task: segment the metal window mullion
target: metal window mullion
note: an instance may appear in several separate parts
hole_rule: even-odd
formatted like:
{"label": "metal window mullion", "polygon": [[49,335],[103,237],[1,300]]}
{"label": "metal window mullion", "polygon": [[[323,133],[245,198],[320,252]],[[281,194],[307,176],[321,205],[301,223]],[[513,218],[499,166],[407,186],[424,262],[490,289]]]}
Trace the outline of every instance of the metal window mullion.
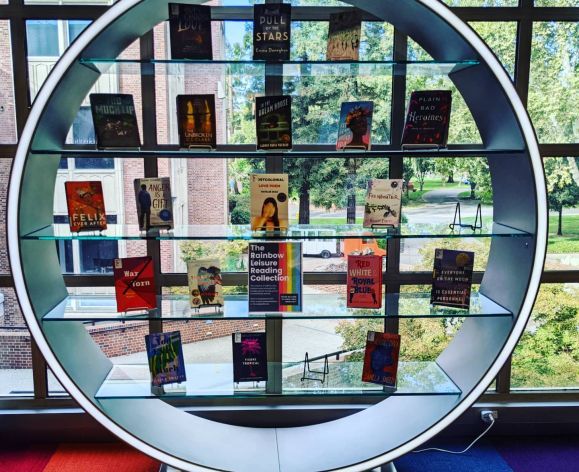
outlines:
{"label": "metal window mullion", "polygon": [[[515,71],[514,79],[515,87],[524,106],[527,107],[529,86],[531,59],[532,33],[533,23],[531,17],[521,18],[518,23],[517,32]],[[532,0],[521,0],[521,8],[529,8],[529,4],[532,4]]]}

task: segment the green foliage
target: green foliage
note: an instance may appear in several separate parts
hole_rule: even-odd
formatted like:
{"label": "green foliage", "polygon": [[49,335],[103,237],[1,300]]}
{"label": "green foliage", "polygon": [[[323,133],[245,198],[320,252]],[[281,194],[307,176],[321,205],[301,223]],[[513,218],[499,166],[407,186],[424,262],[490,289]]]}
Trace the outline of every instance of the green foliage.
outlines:
{"label": "green foliage", "polygon": [[419,191],[423,192],[424,184],[425,180],[428,174],[434,170],[434,163],[432,159],[418,158],[412,160],[412,162],[414,173],[419,184]]}
{"label": "green foliage", "polygon": [[547,183],[548,199],[550,209],[559,212],[557,235],[563,235],[563,208],[575,206],[579,204],[579,186],[573,177],[571,166],[567,160],[559,158],[545,158],[544,164]]}

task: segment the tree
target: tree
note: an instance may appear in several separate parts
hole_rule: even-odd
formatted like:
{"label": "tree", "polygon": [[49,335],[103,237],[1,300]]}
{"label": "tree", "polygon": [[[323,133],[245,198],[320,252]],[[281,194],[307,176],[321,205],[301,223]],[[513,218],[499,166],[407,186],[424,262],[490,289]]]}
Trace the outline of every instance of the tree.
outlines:
{"label": "tree", "polygon": [[434,170],[434,164],[431,159],[423,158],[417,158],[412,160],[413,163],[414,173],[419,183],[419,189],[422,193],[423,190],[425,179],[428,174]]}
{"label": "tree", "polygon": [[568,161],[560,158],[545,158],[544,162],[547,185],[549,208],[558,212],[558,218],[557,235],[562,237],[563,231],[562,225],[563,207],[570,207],[579,204],[579,186],[574,180],[571,167]]}
{"label": "tree", "polygon": [[456,166],[459,171],[462,172],[469,182],[471,190],[470,199],[476,199],[475,190],[478,190],[480,200],[487,203],[492,202],[492,186],[488,164],[486,158],[458,158]]}
{"label": "tree", "polygon": [[438,174],[442,176],[447,178],[446,183],[454,183],[454,175],[457,170],[456,159],[454,158],[436,158],[434,164],[434,171]]}

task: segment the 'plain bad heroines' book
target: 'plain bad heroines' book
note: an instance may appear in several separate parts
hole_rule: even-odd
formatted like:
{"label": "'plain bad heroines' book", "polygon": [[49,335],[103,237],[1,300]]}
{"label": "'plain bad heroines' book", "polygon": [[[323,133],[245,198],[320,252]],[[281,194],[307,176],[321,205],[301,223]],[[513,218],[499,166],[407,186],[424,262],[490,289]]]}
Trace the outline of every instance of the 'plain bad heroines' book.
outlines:
{"label": "'plain bad heroines' book", "polygon": [[470,297],[474,260],[474,252],[443,249],[436,249],[435,252],[432,289],[431,294],[431,304],[452,307],[467,309],[470,307]]}
{"label": "'plain bad heroines' book", "polygon": [[301,243],[293,242],[261,242],[249,244],[249,266],[248,271],[249,313],[302,312],[302,250]]}
{"label": "'plain bad heroines' book", "polygon": [[91,111],[94,125],[97,144],[97,148],[134,147],[140,147],[141,143],[133,98],[131,94],[90,94]]}
{"label": "'plain bad heroines' book", "polygon": [[254,4],[253,44],[253,59],[258,60],[281,61],[290,59],[291,13],[291,4],[279,4]]}
{"label": "'plain bad heroines' book", "polygon": [[197,147],[209,147],[213,149],[216,147],[216,127],[215,104],[215,96],[212,94],[204,94],[202,95],[177,95],[177,102],[178,125],[179,135],[179,143],[181,148]]}
{"label": "'plain bad heroines' book", "polygon": [[170,42],[172,59],[212,59],[211,14],[211,7],[207,6],[173,3],[169,3]]}
{"label": "'plain bad heroines' book", "polygon": [[382,256],[372,255],[356,256],[358,255],[349,255],[347,261],[347,308],[380,308],[382,303]]}
{"label": "'plain bad heroines' book", "polygon": [[360,11],[356,10],[352,12],[342,12],[330,14],[328,40],[326,58],[329,61],[344,61],[348,60],[359,61],[359,50],[360,42],[362,17]]}
{"label": "'plain bad heroines' book", "polygon": [[396,382],[400,345],[400,335],[396,334],[368,331],[364,359],[362,381],[379,384],[389,387],[396,387]]}
{"label": "'plain bad heroines' book", "polygon": [[274,231],[287,230],[288,226],[288,174],[250,174],[250,196],[251,203],[250,207],[251,225],[251,230],[256,231]]}
{"label": "'plain bad heroines' book", "polygon": [[219,261],[216,259],[201,259],[187,262],[188,284],[189,288],[190,306],[193,308],[199,308],[203,306],[223,306],[224,302],[222,281]]}
{"label": "'plain bad heroines' book", "polygon": [[233,361],[234,382],[267,381],[267,364],[266,333],[238,333],[232,333]]}
{"label": "'plain bad heroines' book", "polygon": [[138,310],[153,309],[157,307],[157,301],[154,280],[154,274],[152,258],[148,256],[141,257],[119,258],[114,260],[114,271],[115,291],[117,306],[117,311],[122,312],[133,310]]}
{"label": "'plain bad heroines' book", "polygon": [[367,150],[371,150],[371,132],[373,109],[373,101],[359,101],[357,102],[346,102],[342,103],[338,130],[338,135],[336,149],[339,150],[346,148],[360,148]]}
{"label": "'plain bad heroines' book", "polygon": [[257,149],[269,150],[270,149],[291,149],[292,145],[291,110],[291,96],[269,96],[265,97],[256,97],[256,121]]}
{"label": "'plain bad heroines' book", "polygon": [[145,336],[145,341],[152,385],[158,387],[166,384],[182,382],[186,380],[185,366],[180,332],[178,331],[163,333],[152,333]]}
{"label": "'plain bad heroines' book", "polygon": [[135,196],[139,221],[139,225],[141,229],[147,229],[155,227],[173,229],[173,213],[170,180],[168,177],[158,177],[156,178],[142,178],[134,180]]}
{"label": "'plain bad heroines' book", "polygon": [[90,231],[97,230],[99,231],[107,229],[107,222],[101,181],[68,181],[64,183],[68,210],[70,232]]}
{"label": "'plain bad heroines' book", "polygon": [[441,90],[429,90],[425,91],[416,91],[412,92],[410,97],[402,139],[402,147],[409,148],[433,148],[446,147],[447,142],[450,117],[452,96],[451,91]]}
{"label": "'plain bad heroines' book", "polygon": [[403,179],[370,179],[368,182],[364,212],[363,227],[368,228],[375,226],[389,226],[398,227],[400,222],[400,217],[402,193]]}

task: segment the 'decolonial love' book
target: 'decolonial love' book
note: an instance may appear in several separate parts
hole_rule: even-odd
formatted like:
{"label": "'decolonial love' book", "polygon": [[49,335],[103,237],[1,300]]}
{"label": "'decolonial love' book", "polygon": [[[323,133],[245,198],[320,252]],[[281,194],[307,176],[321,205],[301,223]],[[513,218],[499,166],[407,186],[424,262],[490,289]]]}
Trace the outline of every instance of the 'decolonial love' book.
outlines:
{"label": "'decolonial love' book", "polygon": [[343,12],[330,14],[328,40],[326,58],[329,61],[359,61],[359,50],[360,42],[362,17],[360,11],[356,10],[352,12]]}
{"label": "'decolonial love' book", "polygon": [[259,60],[278,61],[289,60],[290,56],[291,14],[291,4],[258,4],[254,5],[253,42],[253,60]]}
{"label": "'decolonial love' book", "polygon": [[347,261],[347,308],[380,308],[382,303],[382,256],[370,255],[361,256],[349,255]]}
{"label": "'decolonial love' book", "polygon": [[201,259],[187,262],[187,267],[190,304],[191,308],[198,308],[204,306],[224,306],[224,301],[221,274],[218,259]]}
{"label": "'decolonial love' book", "polygon": [[156,178],[142,178],[134,180],[135,196],[140,229],[146,230],[153,227],[166,228],[170,229],[173,228],[173,214],[170,181],[169,177],[158,177]]}
{"label": "'decolonial love' book", "polygon": [[470,297],[474,260],[474,252],[443,249],[436,249],[435,252],[432,289],[431,294],[431,304],[436,305],[467,309],[470,307]]}
{"label": "'decolonial love' book", "polygon": [[154,280],[154,274],[152,258],[148,256],[142,257],[120,258],[114,260],[114,272],[115,292],[118,312],[125,312],[133,310],[140,310],[153,309],[157,307],[157,301]]}
{"label": "'decolonial love' book", "polygon": [[354,148],[367,150],[371,150],[371,132],[373,109],[373,102],[369,101],[360,101],[356,102],[346,102],[342,103],[338,130],[338,136],[336,146],[337,151],[347,148]]}
{"label": "'decolonial love' book", "polygon": [[400,345],[400,335],[396,334],[368,331],[363,366],[362,381],[379,384],[389,387],[396,387],[396,382]]}
{"label": "'decolonial love' book", "polygon": [[435,148],[446,147],[448,136],[452,98],[451,91],[441,90],[430,90],[428,91],[415,91],[411,93],[410,99],[408,107],[401,145],[406,148]]}
{"label": "'decolonial love' book", "polygon": [[400,222],[400,217],[402,193],[403,179],[370,179],[368,182],[364,212],[363,227],[368,228],[375,226],[389,226],[398,227]]}
{"label": "'decolonial love' book", "polygon": [[238,333],[232,333],[233,362],[234,382],[267,381],[267,364],[266,333]]}
{"label": "'decolonial love' book", "polygon": [[134,104],[132,94],[90,94],[89,97],[97,144],[98,148],[132,147],[141,147],[140,137]]}
{"label": "'decolonial love' book", "polygon": [[270,96],[266,97],[256,97],[256,121],[257,149],[265,150],[274,149],[291,149],[292,145],[291,110],[291,96]]}
{"label": "'decolonial love' book", "polygon": [[107,229],[107,224],[102,185],[100,181],[68,181],[64,183],[67,203],[70,232],[90,231],[97,230],[99,231]]}
{"label": "'decolonial love' book", "polygon": [[177,103],[178,126],[179,136],[179,144],[181,148],[198,147],[203,147],[216,148],[216,127],[215,104],[215,96],[211,94],[205,94],[203,95],[178,95],[176,99]]}
{"label": "'decolonial love' book", "polygon": [[212,59],[211,15],[211,7],[207,6],[173,3],[169,3],[170,42],[172,59]]}
{"label": "'decolonial love' book", "polygon": [[287,230],[288,226],[288,174],[250,174],[250,205],[251,231],[274,231]]}
{"label": "'decolonial love' book", "polygon": [[178,331],[163,333],[152,333],[145,336],[145,340],[152,385],[158,387],[166,384],[182,382],[186,380],[185,366],[180,332]]}

